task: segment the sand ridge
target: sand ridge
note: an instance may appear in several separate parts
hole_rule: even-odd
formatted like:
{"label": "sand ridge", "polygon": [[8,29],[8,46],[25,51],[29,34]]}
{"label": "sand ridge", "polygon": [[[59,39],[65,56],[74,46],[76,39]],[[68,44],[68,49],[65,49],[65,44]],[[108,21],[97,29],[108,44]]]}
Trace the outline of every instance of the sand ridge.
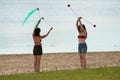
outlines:
{"label": "sand ridge", "polygon": [[[74,52],[69,52],[71,53],[47,53],[42,55],[40,71],[42,72],[43,71],[49,71],[58,70],[75,69],[81,69],[79,61],[79,58],[78,53]],[[22,54],[16,55],[18,54],[15,54],[11,55],[0,55],[0,75],[14,74],[19,73],[30,73],[34,72],[33,64],[34,60],[34,56],[31,54]],[[86,57],[87,59],[87,68],[91,68],[108,67],[116,66],[120,67],[120,52],[88,52]]]}

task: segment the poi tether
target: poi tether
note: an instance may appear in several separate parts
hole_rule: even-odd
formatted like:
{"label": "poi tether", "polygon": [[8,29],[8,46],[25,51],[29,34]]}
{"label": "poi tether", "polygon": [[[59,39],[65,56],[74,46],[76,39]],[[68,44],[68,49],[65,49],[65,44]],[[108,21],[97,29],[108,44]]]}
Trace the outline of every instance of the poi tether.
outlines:
{"label": "poi tether", "polygon": [[37,8],[35,9],[30,11],[25,18],[23,22],[23,25],[27,22],[28,18],[36,11],[38,10],[39,12],[39,8]]}
{"label": "poi tether", "polygon": [[[28,18],[35,12],[38,10],[39,12],[39,8],[37,8],[35,9],[30,11],[25,18],[23,22],[23,25],[27,22]],[[40,17],[40,21],[42,18],[48,25],[52,27],[52,25],[47,22],[48,21],[43,18],[45,17]],[[35,28],[38,23],[38,20],[35,25]]]}
{"label": "poi tether", "polygon": [[[78,18],[78,16],[72,8],[70,4],[69,4],[66,6],[70,8],[70,9],[77,18]],[[81,18],[90,24],[94,26],[92,27],[96,27],[96,25],[89,21],[84,18]]]}

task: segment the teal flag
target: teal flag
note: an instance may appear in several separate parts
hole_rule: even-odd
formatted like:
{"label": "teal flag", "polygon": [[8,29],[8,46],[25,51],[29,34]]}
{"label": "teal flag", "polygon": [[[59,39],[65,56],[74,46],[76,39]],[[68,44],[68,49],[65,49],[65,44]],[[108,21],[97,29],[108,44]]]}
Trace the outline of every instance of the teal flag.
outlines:
{"label": "teal flag", "polygon": [[39,8],[37,8],[35,9],[30,11],[25,18],[23,22],[23,25],[27,22],[28,18],[36,11],[38,10],[39,12]]}

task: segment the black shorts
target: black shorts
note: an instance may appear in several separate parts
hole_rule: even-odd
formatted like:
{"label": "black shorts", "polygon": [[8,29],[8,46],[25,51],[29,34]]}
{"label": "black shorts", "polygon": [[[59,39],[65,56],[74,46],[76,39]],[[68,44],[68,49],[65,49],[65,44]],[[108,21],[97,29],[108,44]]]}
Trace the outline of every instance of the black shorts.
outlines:
{"label": "black shorts", "polygon": [[33,55],[42,55],[43,54],[42,51],[42,46],[40,45],[34,45],[33,51]]}

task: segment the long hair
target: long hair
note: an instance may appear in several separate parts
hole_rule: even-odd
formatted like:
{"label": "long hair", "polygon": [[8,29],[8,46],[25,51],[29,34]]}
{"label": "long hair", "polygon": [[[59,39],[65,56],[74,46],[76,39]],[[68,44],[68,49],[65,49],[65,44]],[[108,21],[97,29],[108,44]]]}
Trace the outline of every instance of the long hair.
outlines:
{"label": "long hair", "polygon": [[35,28],[34,32],[35,36],[40,36],[40,32],[41,32],[40,28]]}
{"label": "long hair", "polygon": [[[78,31],[81,32],[80,29],[80,24],[78,27]],[[86,28],[84,24],[82,24],[83,27],[86,31]]]}

